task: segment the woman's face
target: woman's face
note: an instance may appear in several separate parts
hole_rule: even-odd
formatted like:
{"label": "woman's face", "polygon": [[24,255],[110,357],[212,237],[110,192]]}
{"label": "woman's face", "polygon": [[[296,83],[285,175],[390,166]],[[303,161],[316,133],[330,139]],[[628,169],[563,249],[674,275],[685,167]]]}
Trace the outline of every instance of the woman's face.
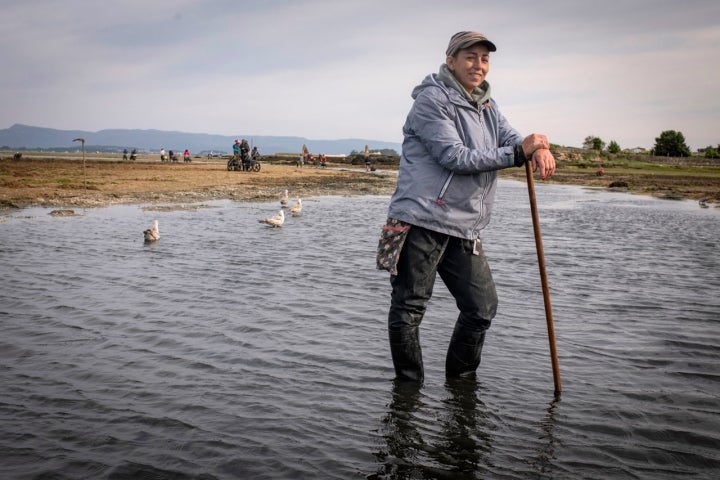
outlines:
{"label": "woman's face", "polygon": [[470,93],[484,81],[489,69],[490,57],[488,48],[481,44],[477,44],[467,49],[460,50],[455,56],[448,56],[446,60],[446,64],[462,86]]}

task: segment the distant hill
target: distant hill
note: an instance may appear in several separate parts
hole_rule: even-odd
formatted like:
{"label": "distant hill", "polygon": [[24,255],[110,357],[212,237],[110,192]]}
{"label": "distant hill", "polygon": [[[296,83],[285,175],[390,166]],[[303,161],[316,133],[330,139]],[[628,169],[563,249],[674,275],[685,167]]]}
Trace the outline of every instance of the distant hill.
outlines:
{"label": "distant hill", "polygon": [[124,148],[136,148],[141,151],[158,151],[163,148],[180,152],[187,148],[194,154],[210,151],[231,153],[233,141],[237,138],[245,138],[263,154],[288,153],[300,152],[304,143],[312,153],[339,154],[348,154],[352,151],[363,151],[367,144],[371,150],[392,149],[399,153],[401,149],[400,143],[361,139],[318,140],[289,136],[258,136],[244,135],[230,136],[172,131],[123,129],[111,129],[94,132],[75,130],[61,130],[16,124],[9,128],[0,130],[0,150],[35,149],[65,151],[76,151],[80,145],[72,139],[84,137],[87,150],[120,151]]}

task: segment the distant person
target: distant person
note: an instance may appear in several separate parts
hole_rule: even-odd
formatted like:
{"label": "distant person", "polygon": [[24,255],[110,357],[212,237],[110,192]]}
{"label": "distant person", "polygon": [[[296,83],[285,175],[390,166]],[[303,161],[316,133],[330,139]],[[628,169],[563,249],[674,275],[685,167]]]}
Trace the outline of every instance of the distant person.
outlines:
{"label": "distant person", "polygon": [[250,161],[250,147],[248,142],[246,139],[242,139],[240,145],[240,152],[242,163],[243,170],[248,170]]}
{"label": "distant person", "polygon": [[252,148],[251,157],[253,160],[257,160],[259,157],[260,156],[259,151],[257,146],[255,146]]}
{"label": "distant person", "polygon": [[[498,302],[494,279],[482,247],[481,232],[489,222],[495,196],[498,170],[522,166],[528,161],[544,180],[555,172],[555,161],[546,135],[534,134],[524,137],[510,125],[491,96],[490,84],[486,80],[490,64],[490,53],[496,51],[496,46],[481,33],[464,31],[451,36],[444,61],[438,73],[428,74],[412,92],[413,103],[403,128],[404,137],[396,189],[390,200],[387,223],[383,228],[378,248],[377,266],[390,272],[391,296],[387,328],[392,360],[397,379],[423,382],[424,374],[419,331],[438,274],[452,295],[459,310],[445,360],[446,377],[474,376],[479,364],[486,332],[495,316]],[[512,249],[517,247],[506,241],[502,248]],[[522,295],[521,289],[514,288],[515,295]]]}
{"label": "distant person", "polygon": [[236,160],[239,160],[241,157],[241,144],[239,139],[236,139],[234,142],[232,149],[233,149],[233,155]]}
{"label": "distant person", "polygon": [[135,148],[133,148],[131,152],[130,159],[132,161],[136,160],[137,156],[137,149]]}
{"label": "distant person", "polygon": [[160,156],[161,162],[164,162],[166,159],[165,155],[166,155],[165,149],[163,148],[161,148],[160,152]]}
{"label": "distant person", "polygon": [[123,160],[128,160],[128,150],[126,147],[123,151]]}
{"label": "distant person", "polygon": [[325,154],[324,153],[320,155],[320,167],[322,168],[326,168],[327,166],[327,158]]}
{"label": "distant person", "polygon": [[370,171],[372,163],[370,158],[367,154],[364,159],[364,162],[366,171]]}
{"label": "distant person", "polygon": [[173,150],[169,150],[169,161],[176,162],[177,160],[176,156]]}
{"label": "distant person", "polygon": [[191,162],[190,153],[188,149],[185,149],[183,153],[184,162],[187,163]]}

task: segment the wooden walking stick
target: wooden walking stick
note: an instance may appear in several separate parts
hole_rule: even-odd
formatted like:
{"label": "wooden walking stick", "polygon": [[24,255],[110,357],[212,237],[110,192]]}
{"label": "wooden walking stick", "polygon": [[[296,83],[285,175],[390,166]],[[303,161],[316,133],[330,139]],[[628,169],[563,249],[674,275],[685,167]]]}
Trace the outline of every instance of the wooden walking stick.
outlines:
{"label": "wooden walking stick", "polygon": [[532,172],[532,162],[528,160],[525,164],[528,190],[532,217],[534,234],[538,259],[545,310],[551,359],[553,372],[554,386],[556,395],[560,394],[562,389],[560,375],[558,358],[555,337],[551,303],[548,283],[538,214],[534,188],[534,184]]}

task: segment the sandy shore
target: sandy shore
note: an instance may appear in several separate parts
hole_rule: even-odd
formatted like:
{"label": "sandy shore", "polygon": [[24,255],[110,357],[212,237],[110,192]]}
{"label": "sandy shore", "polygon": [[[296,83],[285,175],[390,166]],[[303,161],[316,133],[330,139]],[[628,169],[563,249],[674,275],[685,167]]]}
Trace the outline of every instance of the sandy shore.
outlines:
{"label": "sandy shore", "polygon": [[365,172],[364,168],[350,167],[321,168],[263,164],[261,172],[242,172],[228,171],[223,161],[182,163],[95,161],[86,161],[84,169],[82,161],[59,159],[24,159],[19,161],[9,160],[0,161],[0,206],[7,208],[34,206],[83,207],[138,203],[187,203],[218,199],[228,199],[244,201],[260,201],[276,199],[286,188],[292,198],[322,195],[360,195],[393,193],[397,172],[391,170],[371,172]]}
{"label": "sandy shore", "polygon": [[[287,188],[291,197],[304,197],[322,195],[390,195],[395,187],[397,173],[394,166],[379,166],[376,172],[366,172],[363,166],[336,164],[324,169],[306,165],[302,169],[290,164],[264,163],[260,172],[228,172],[224,159],[196,160],[190,163],[161,163],[157,160],[141,159],[135,162],[97,159],[83,161],[79,158],[57,157],[24,157],[20,160],[0,158],[0,207],[4,210],[32,206],[61,207],[90,207],[116,204],[153,203],[183,204],[218,199],[229,199],[241,201],[263,201],[275,199]],[[720,173],[699,173],[689,167],[656,173],[645,170],[607,169],[604,176],[597,176],[594,170],[565,167],[560,163],[557,173],[549,182],[607,188],[616,184],[626,185],[614,189],[672,199],[703,199],[710,204],[720,204]],[[511,168],[501,172],[501,178],[525,180],[525,168]]]}

